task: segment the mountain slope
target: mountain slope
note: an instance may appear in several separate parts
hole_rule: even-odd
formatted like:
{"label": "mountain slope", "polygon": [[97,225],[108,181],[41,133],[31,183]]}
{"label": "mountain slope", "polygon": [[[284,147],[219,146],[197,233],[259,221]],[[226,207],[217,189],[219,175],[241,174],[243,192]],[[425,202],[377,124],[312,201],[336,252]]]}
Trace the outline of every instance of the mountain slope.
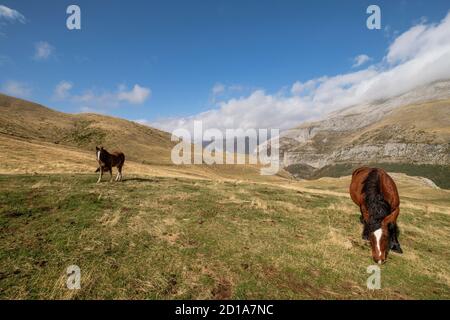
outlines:
{"label": "mountain slope", "polygon": [[426,86],[392,99],[343,109],[331,114],[324,120],[311,123],[306,123],[283,134],[280,140],[280,147],[285,168],[298,177],[317,177],[326,175],[337,176],[350,173],[352,168],[362,164],[394,164],[404,172],[415,174],[414,167],[431,166],[436,169],[436,175],[428,173],[434,170],[428,170],[427,176],[444,184],[448,187],[446,182],[439,178],[442,171],[449,172],[450,130],[450,81],[443,81]]}
{"label": "mountain slope", "polygon": [[47,142],[75,147],[93,152],[96,145],[103,145],[109,149],[120,149],[126,154],[128,159],[135,160],[145,159],[148,163],[170,163],[170,150],[174,144],[170,139],[170,134],[162,131],[125,120],[97,114],[79,114],[75,115],[59,112],[34,103],[0,94],[0,133],[12,137]]}
{"label": "mountain slope", "polygon": [[0,94],[0,174],[37,173],[92,173],[97,166],[95,155],[95,145],[102,145],[109,150],[122,150],[126,154],[125,175],[177,177],[200,179],[227,180],[231,179],[259,181],[276,181],[292,177],[283,170],[276,176],[260,176],[260,166],[256,165],[174,165],[171,160],[171,152],[175,142],[171,142],[171,134],[129,121],[108,116],[93,114],[68,114],[56,111],[38,104]]}

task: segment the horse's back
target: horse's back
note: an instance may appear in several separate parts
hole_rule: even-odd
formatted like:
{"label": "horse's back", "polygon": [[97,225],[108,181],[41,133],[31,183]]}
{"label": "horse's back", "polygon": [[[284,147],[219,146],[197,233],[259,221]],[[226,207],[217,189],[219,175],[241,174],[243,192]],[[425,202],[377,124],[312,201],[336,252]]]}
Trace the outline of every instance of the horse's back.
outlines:
{"label": "horse's back", "polygon": [[352,199],[357,205],[361,204],[364,185],[366,179],[372,171],[376,170],[380,181],[380,185],[383,193],[386,199],[392,207],[397,207],[399,204],[399,197],[397,188],[395,183],[391,176],[390,177],[384,169],[380,168],[361,167],[353,171],[352,176],[352,180],[350,186],[350,194]]}
{"label": "horse's back", "polygon": [[364,183],[365,180],[369,174],[372,170],[372,168],[366,167],[361,167],[356,169],[355,169],[352,174],[352,178],[351,183],[349,189],[350,195],[355,204],[360,205],[362,200],[361,196]]}
{"label": "horse's back", "polygon": [[369,167],[361,167],[356,169],[355,169],[352,174],[352,180],[357,178],[362,175],[367,174],[373,169]]}
{"label": "horse's back", "polygon": [[380,178],[380,182],[381,188],[385,198],[390,204],[392,208],[395,208],[399,206],[400,202],[398,191],[397,187],[394,180],[393,179],[386,171],[382,169],[378,169],[379,174]]}
{"label": "horse's back", "polygon": [[125,156],[123,152],[117,151],[115,151],[110,154],[118,160],[118,164],[123,165],[123,164],[125,160]]}

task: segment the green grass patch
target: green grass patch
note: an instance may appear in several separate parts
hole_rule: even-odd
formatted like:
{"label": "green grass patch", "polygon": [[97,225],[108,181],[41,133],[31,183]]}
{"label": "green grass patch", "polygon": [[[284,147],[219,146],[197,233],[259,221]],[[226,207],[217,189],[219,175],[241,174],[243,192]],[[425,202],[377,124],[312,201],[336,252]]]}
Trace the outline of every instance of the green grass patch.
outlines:
{"label": "green grass patch", "polygon": [[[370,163],[364,165],[372,167],[379,167],[384,169],[387,171],[404,173],[413,176],[418,176],[425,177],[433,181],[438,186],[445,189],[450,189],[450,166],[446,165],[407,164],[405,163]],[[316,170],[310,167],[303,165],[295,164],[285,168],[291,173],[300,178],[311,179],[317,179],[323,177],[340,177],[352,174],[353,170],[363,165],[361,164],[338,164],[329,166]]]}
{"label": "green grass patch", "polygon": [[[162,178],[126,177],[124,183],[97,183],[94,175],[22,175],[18,176],[0,176],[0,298],[5,299],[292,299],[359,299],[450,298],[450,272],[448,246],[450,242],[450,216],[444,213],[403,210],[399,220],[404,255],[391,254],[382,269],[382,290],[371,291],[366,288],[366,267],[372,264],[369,245],[360,239],[361,229],[358,218],[358,210],[349,199],[255,184]],[[67,290],[66,285],[66,268],[73,264],[81,268],[81,290]]]}

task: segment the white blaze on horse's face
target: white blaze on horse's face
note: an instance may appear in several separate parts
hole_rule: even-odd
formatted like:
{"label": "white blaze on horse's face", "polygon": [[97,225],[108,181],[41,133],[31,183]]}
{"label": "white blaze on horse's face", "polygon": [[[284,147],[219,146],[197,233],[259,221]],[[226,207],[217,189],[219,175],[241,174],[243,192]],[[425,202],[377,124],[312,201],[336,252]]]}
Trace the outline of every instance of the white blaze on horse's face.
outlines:
{"label": "white blaze on horse's face", "polygon": [[100,161],[100,155],[101,151],[99,150],[97,150],[97,160]]}
{"label": "white blaze on horse's face", "polygon": [[[380,257],[381,257],[381,244],[380,244],[383,233],[383,232],[382,228],[375,230],[374,233],[375,239],[378,252]],[[378,262],[380,265],[382,262],[381,258]]]}
{"label": "white blaze on horse's face", "polygon": [[377,247],[379,252],[381,252],[380,242],[382,234],[382,228],[375,230],[374,232],[375,238],[376,236],[376,241]]}

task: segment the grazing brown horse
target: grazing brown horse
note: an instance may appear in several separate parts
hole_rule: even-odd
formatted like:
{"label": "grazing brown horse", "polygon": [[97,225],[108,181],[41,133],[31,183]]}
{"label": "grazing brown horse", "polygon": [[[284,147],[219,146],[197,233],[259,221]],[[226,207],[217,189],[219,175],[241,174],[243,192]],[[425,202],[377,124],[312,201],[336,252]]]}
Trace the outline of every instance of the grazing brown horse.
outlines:
{"label": "grazing brown horse", "polygon": [[353,171],[350,187],[350,194],[354,203],[360,207],[361,215],[360,220],[364,226],[362,238],[366,240],[370,240],[372,251],[372,257],[376,263],[381,264],[385,262],[389,250],[399,253],[403,253],[398,238],[397,218],[399,214],[399,206],[400,202],[398,192],[394,181],[383,169],[375,168],[363,167]]}
{"label": "grazing brown horse", "polygon": [[125,160],[125,155],[121,152],[116,152],[110,153],[102,147],[96,147],[96,155],[99,166],[96,171],[96,172],[100,171],[100,174],[97,183],[100,183],[104,171],[109,171],[111,177],[110,181],[113,181],[112,171],[112,167],[117,167],[118,171],[115,181],[122,181],[122,168],[124,164]]}

